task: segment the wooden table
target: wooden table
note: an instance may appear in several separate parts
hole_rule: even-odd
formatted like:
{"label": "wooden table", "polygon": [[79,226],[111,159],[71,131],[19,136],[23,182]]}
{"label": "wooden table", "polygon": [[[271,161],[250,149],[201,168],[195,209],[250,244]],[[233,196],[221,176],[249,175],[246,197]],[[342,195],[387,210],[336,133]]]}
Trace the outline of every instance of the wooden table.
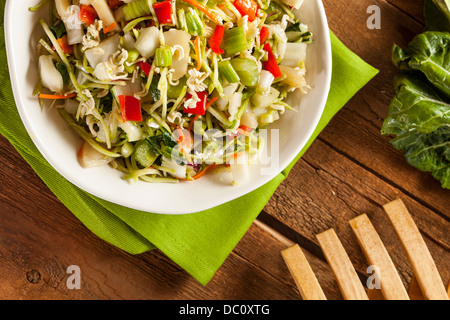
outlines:
{"label": "wooden table", "polygon": [[[306,255],[328,299],[342,299],[338,286],[314,235],[334,227],[362,280],[366,276],[367,262],[347,221],[364,212],[369,216],[390,254],[406,287],[412,276],[411,267],[397,237],[381,206],[396,198],[401,198],[408,207],[425,240],[445,284],[450,281],[450,190],[445,190],[429,175],[411,168],[380,132],[393,92],[392,80],[397,71],[390,62],[390,52],[393,42],[405,47],[415,34],[420,33],[423,27],[422,0],[324,0],[330,27],[343,42],[366,61],[379,69],[380,73],[340,111],[293,169],[289,177],[281,185],[258,218],[207,286],[203,287],[158,250],[135,256],[127,254],[99,239],[83,226],[48,189],[29,166],[4,138],[0,138],[0,192],[0,299],[270,299],[300,300],[300,295],[280,253],[291,243],[297,243],[306,251]],[[73,264],[80,265],[82,272],[82,290],[69,290],[66,285],[67,267]],[[381,29],[367,29],[366,22],[369,17],[367,7],[377,5],[381,10]]]}

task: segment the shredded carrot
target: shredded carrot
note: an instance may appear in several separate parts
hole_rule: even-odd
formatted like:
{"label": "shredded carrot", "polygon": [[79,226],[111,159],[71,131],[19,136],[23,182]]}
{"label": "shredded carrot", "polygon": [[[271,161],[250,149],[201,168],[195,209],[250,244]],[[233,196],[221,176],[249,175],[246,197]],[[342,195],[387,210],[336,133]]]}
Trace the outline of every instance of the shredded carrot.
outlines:
{"label": "shredded carrot", "polygon": [[172,128],[176,129],[178,126],[175,124],[171,122],[167,121],[165,122]]}
{"label": "shredded carrot", "polygon": [[200,178],[218,166],[214,163],[208,166],[204,169],[198,173],[192,178],[195,180],[196,180]]}
{"label": "shredded carrot", "polygon": [[177,178],[180,180],[187,181],[191,181],[196,180],[200,178],[205,175],[205,174],[218,167],[220,165],[218,165],[214,163],[212,164],[207,166],[206,168],[199,172],[194,176],[189,179],[185,178]]}
{"label": "shredded carrot", "polygon": [[178,133],[179,134],[177,142],[178,143],[180,144],[181,143],[184,141],[184,136],[180,127],[179,126],[176,130]]}
{"label": "shredded carrot", "polygon": [[192,137],[191,139],[189,132],[187,137],[186,135],[185,137],[183,130],[183,128],[179,126],[176,127],[176,131],[178,134],[177,143],[190,146],[189,145],[192,143]]}
{"label": "shredded carrot", "polygon": [[225,9],[225,4],[222,4],[217,7],[222,10],[223,10],[224,7]]}
{"label": "shredded carrot", "polygon": [[113,30],[116,27],[117,23],[115,22],[105,28],[103,30],[104,34],[106,34]]}
{"label": "shredded carrot", "polygon": [[182,1],[192,5],[201,11],[207,16],[214,22],[219,25],[221,21],[220,20],[213,11],[210,10],[203,5],[194,0],[182,0]]}
{"label": "shredded carrot", "polygon": [[177,126],[176,132],[178,133],[177,144],[178,142],[179,149],[180,151],[186,158],[191,164],[193,163],[191,158],[184,148],[184,146],[188,147],[189,149],[192,142],[192,138],[188,137],[185,137],[185,136],[181,127]]}
{"label": "shredded carrot", "polygon": [[176,130],[178,133],[178,138],[177,143],[181,145],[182,146],[190,146],[192,143],[192,137],[191,139],[189,132],[187,136],[184,135],[182,128],[181,128],[178,126]]}
{"label": "shredded carrot", "polygon": [[186,158],[190,164],[193,164],[193,162],[190,156],[186,151],[186,150],[183,149],[185,148],[181,148],[180,150],[181,152]]}
{"label": "shredded carrot", "polygon": [[219,97],[213,97],[207,102],[205,110],[209,108],[208,107],[212,105],[218,98]]}
{"label": "shredded carrot", "polygon": [[[192,131],[195,121],[201,116],[198,114],[194,116],[194,117],[189,124],[188,128],[186,129],[190,132]],[[209,106],[210,106],[219,98],[217,97],[212,97],[207,103],[205,107],[205,110],[207,110]]]}
{"label": "shredded carrot", "polygon": [[201,37],[197,36],[194,43],[195,45],[195,51],[197,58],[197,71],[201,71],[200,70],[202,66],[201,48],[201,46],[200,38]]}
{"label": "shredded carrot", "polygon": [[45,94],[41,94],[40,93],[39,98],[44,99],[56,100],[61,99],[69,99],[74,97],[78,94],[75,93],[71,93],[73,94],[63,95],[57,95]]}
{"label": "shredded carrot", "polygon": [[236,159],[243,155],[244,153],[242,150],[241,152],[235,153],[232,155],[232,158]]}
{"label": "shredded carrot", "polygon": [[84,157],[83,156],[84,151],[84,147],[86,142],[83,142],[77,153],[77,156],[80,158]]}
{"label": "shredded carrot", "polygon": [[200,116],[198,113],[191,121],[189,124],[188,128],[187,128],[189,132],[191,132],[193,128],[193,126],[195,122]]}

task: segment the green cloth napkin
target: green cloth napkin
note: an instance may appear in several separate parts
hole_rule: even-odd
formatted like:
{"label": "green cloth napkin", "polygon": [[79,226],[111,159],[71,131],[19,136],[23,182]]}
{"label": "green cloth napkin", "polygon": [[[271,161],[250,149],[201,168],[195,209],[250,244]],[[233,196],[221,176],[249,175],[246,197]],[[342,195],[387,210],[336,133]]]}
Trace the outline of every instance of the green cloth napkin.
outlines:
{"label": "green cloth napkin", "polygon": [[[141,212],[116,205],[95,197],[77,188],[56,172],[45,160],[34,145],[22,123],[15,105],[9,78],[5,48],[3,25],[2,19],[0,40],[0,80],[2,84],[0,91],[0,134],[4,135],[36,172],[48,187],[73,214],[88,228],[99,237],[131,254],[139,254],[155,248],[159,249],[201,283],[206,285],[245,233],[266,204],[279,185],[287,176],[292,167],[331,119],[359,89],[363,87],[378,71],[367,64],[349,50],[331,33],[333,57],[333,72],[331,89],[325,111],[315,132],[308,144],[292,163],[269,183],[242,197],[209,210],[187,215],[164,215]],[[4,0],[1,0],[1,16],[4,12]]]}

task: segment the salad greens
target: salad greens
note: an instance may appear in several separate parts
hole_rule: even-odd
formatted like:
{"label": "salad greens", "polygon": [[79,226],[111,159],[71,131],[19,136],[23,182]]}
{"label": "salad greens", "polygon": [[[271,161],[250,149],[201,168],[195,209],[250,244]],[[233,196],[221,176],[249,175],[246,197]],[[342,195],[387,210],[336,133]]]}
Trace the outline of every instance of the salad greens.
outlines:
{"label": "salad greens", "polygon": [[395,148],[402,151],[408,163],[422,171],[429,172],[440,181],[443,188],[450,189],[450,34],[445,26],[450,24],[450,15],[446,0],[426,0],[425,13],[428,30],[436,30],[436,28],[443,28],[435,31],[426,31],[416,36],[409,44],[406,51],[394,44],[392,51],[392,60],[394,65],[399,68],[400,72],[395,78],[394,85],[396,95],[391,102],[388,115],[384,121],[381,131],[383,135],[397,135],[391,142]]}
{"label": "salad greens", "polygon": [[430,82],[448,96],[450,97],[450,33],[446,32],[431,31],[427,31],[416,36],[409,44],[407,50],[403,50],[396,45],[393,48],[393,62],[399,69],[404,70],[412,69],[421,71],[427,77]]}
{"label": "salad greens", "polygon": [[415,131],[421,133],[430,133],[450,122],[450,104],[447,98],[438,90],[433,86],[420,74],[413,72],[409,73],[403,73],[399,74],[395,77],[394,86],[397,93],[390,105],[390,111],[384,122],[383,129],[398,135]]}
{"label": "salad greens", "polygon": [[[223,166],[230,167],[235,183],[246,177],[247,163],[258,158],[264,143],[259,131],[280,118],[285,112],[295,110],[284,101],[289,92],[299,90],[307,94],[309,87],[305,80],[306,46],[313,41],[307,26],[296,19],[290,8],[299,8],[304,0],[157,0],[44,0],[30,11],[37,11],[49,6],[49,19],[39,21],[46,35],[39,40],[38,55],[40,80],[33,92],[41,102],[49,100],[57,107],[60,114],[84,141],[78,153],[80,163],[86,167],[108,165],[123,172],[125,180],[141,180],[149,182],[175,182],[198,179],[211,170]],[[247,159],[240,162],[235,159]]]}

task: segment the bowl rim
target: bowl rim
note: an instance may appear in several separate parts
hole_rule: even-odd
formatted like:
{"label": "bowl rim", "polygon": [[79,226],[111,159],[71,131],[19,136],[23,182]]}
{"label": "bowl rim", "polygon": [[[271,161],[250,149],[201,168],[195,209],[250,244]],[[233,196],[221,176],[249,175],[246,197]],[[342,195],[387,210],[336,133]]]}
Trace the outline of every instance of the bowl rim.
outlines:
{"label": "bowl rim", "polygon": [[321,84],[321,89],[325,93],[321,95],[316,107],[317,111],[306,134],[304,136],[304,142],[297,144],[295,149],[290,155],[281,161],[279,166],[280,170],[275,174],[260,180],[258,184],[251,184],[247,186],[237,195],[231,193],[211,202],[202,202],[202,204],[197,204],[194,211],[191,207],[183,208],[178,207],[175,213],[172,207],[147,208],[147,204],[130,204],[130,202],[114,198],[104,193],[100,193],[96,188],[81,182],[81,181],[69,173],[70,169],[62,167],[49,156],[45,150],[43,141],[40,140],[38,132],[35,132],[30,120],[24,110],[24,102],[20,93],[19,84],[16,73],[16,61],[13,52],[13,42],[11,30],[12,26],[12,6],[13,0],[7,0],[6,3],[4,17],[4,30],[7,58],[8,66],[13,93],[17,108],[22,121],[35,146],[48,163],[61,175],[72,184],[92,195],[121,206],[140,211],[152,213],[173,215],[194,213],[210,209],[231,201],[247,194],[259,188],[273,179],[292,162],[305,146],[313,134],[323,114],[328,97],[331,83],[332,69],[332,60],[331,43],[327,18],[323,4],[321,0],[309,0],[315,2],[318,8],[319,20],[319,24],[323,30],[323,40],[324,78],[327,80]]}

